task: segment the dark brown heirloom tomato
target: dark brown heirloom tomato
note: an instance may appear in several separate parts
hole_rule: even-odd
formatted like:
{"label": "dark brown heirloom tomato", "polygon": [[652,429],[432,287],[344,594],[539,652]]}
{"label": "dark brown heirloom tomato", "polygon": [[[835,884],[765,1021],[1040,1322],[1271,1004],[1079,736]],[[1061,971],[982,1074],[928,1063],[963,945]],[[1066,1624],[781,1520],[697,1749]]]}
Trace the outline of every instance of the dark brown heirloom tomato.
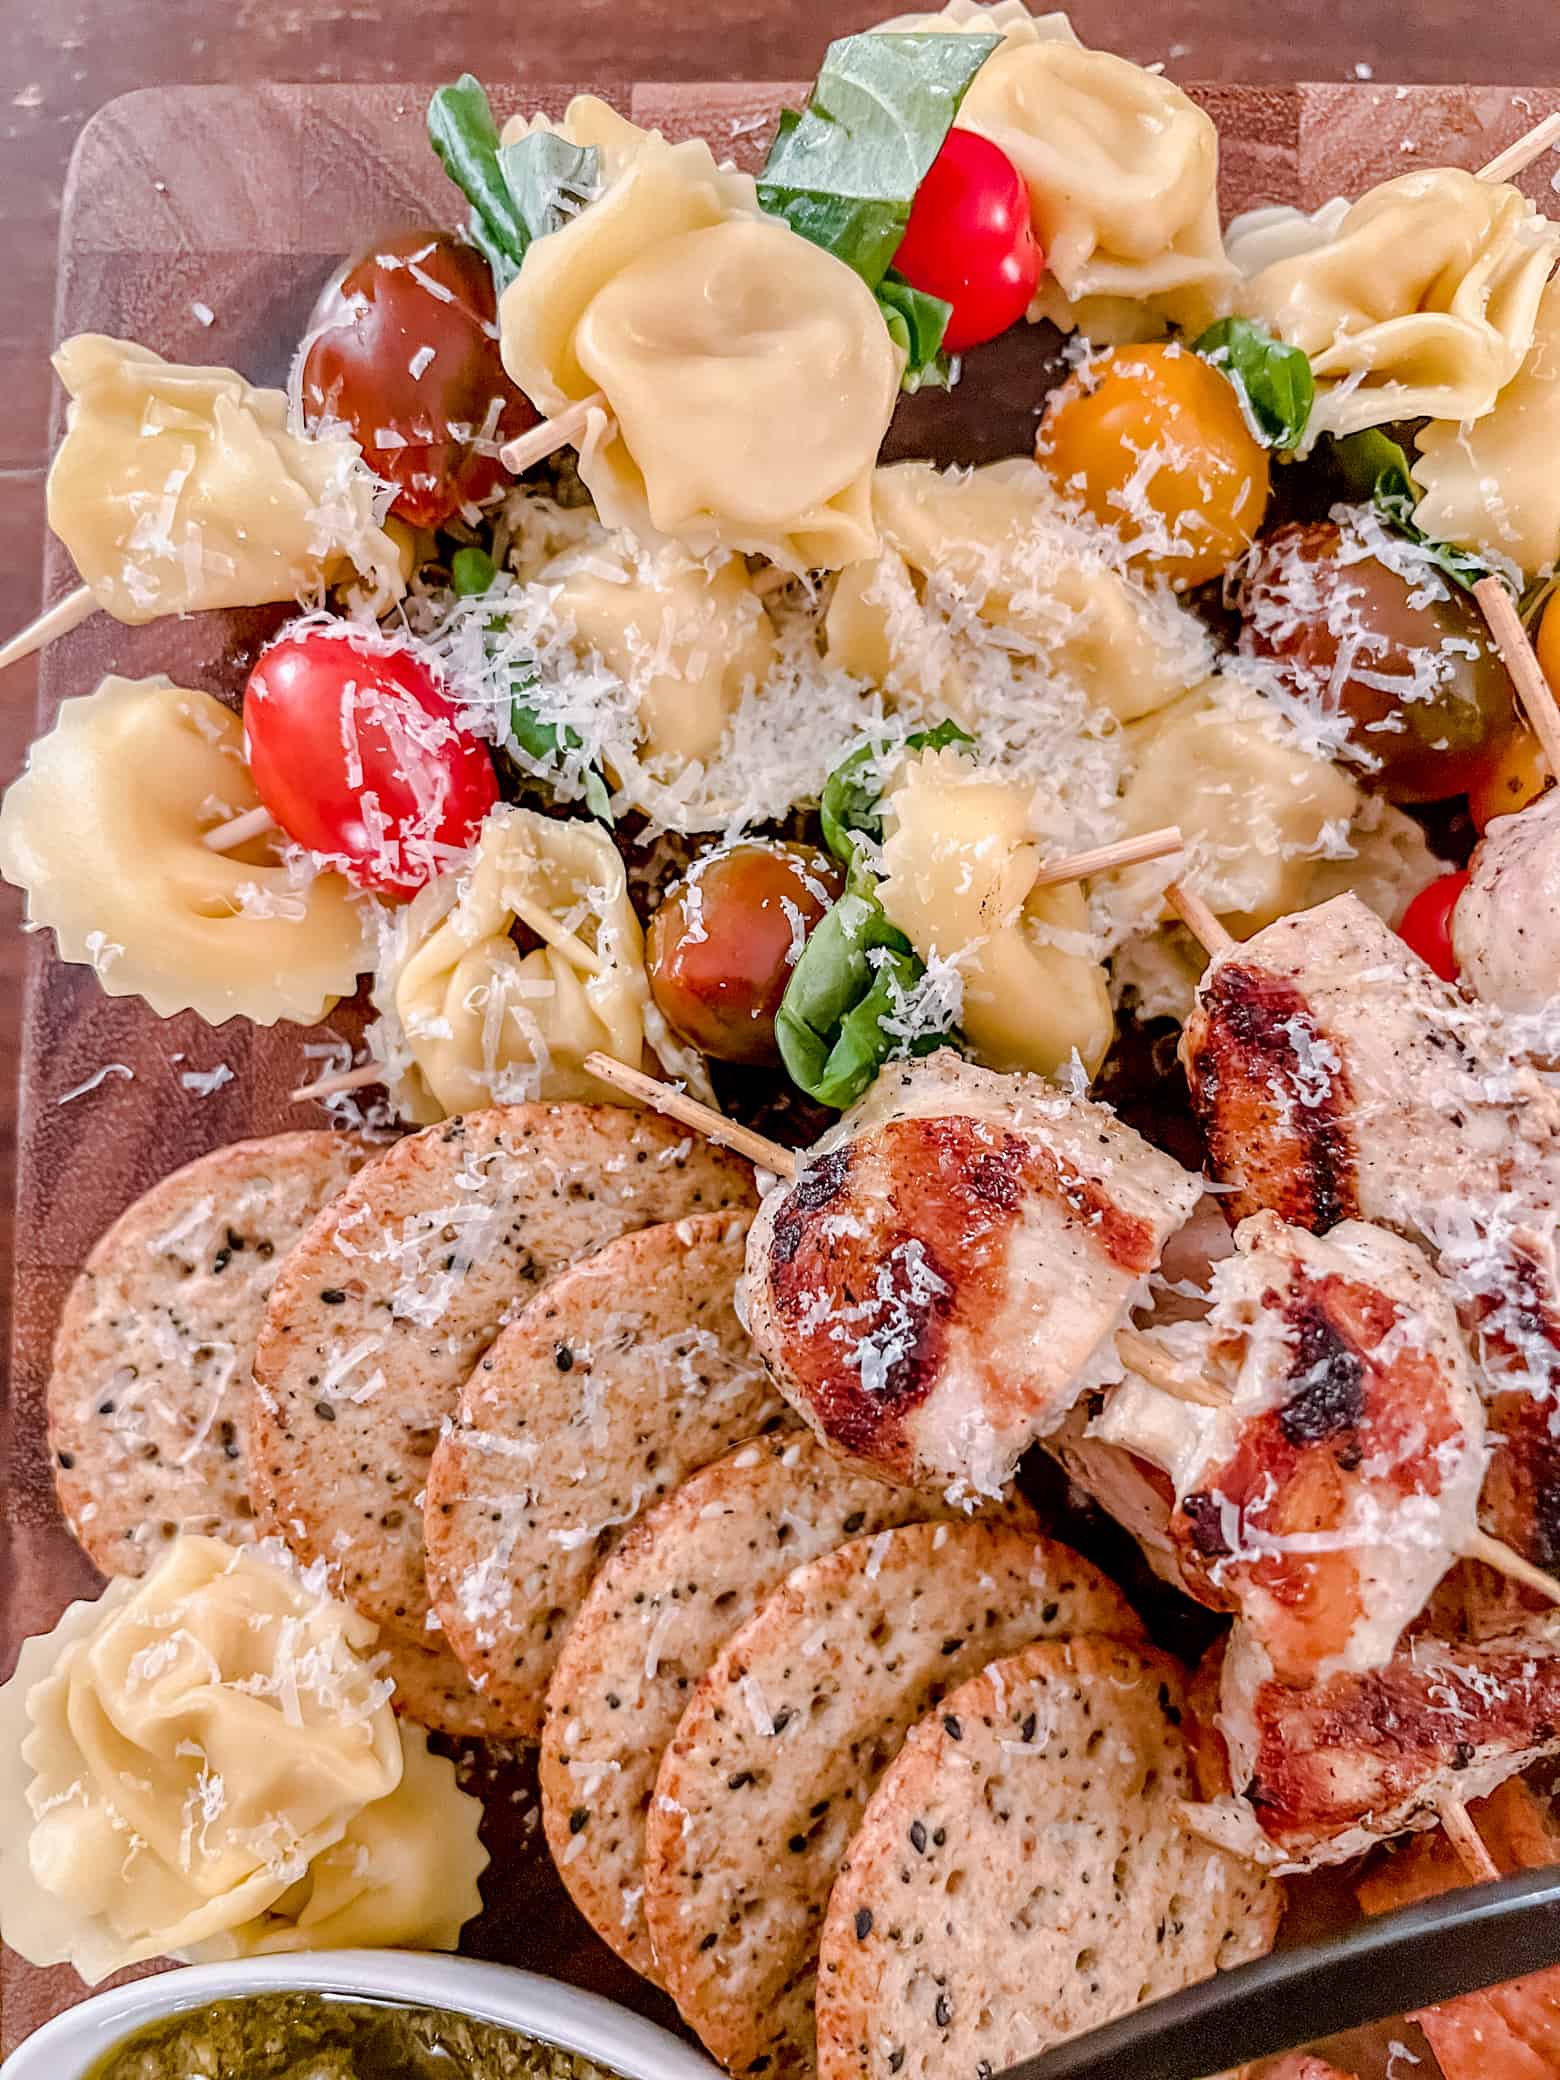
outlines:
{"label": "dark brown heirloom tomato", "polygon": [[483,500],[508,478],[490,443],[514,438],[537,422],[537,414],[503,370],[497,343],[495,294],[488,265],[479,253],[442,231],[414,230],[378,240],[327,286],[315,308],[302,375],[303,408],[308,425],[335,418],[351,428],[371,469],[397,488],[391,510],[412,525],[430,528],[443,524],[467,502]]}
{"label": "dark brown heirloom tomato", "polygon": [[775,1014],[805,939],[841,891],[841,876],[835,861],[816,848],[793,843],[749,841],[708,853],[671,889],[651,920],[648,935],[649,977],[655,1001],[677,1032],[715,1060],[754,1065],[776,1064],[779,1059],[774,1027]]}
{"label": "dark brown heirloom tomato", "polygon": [[1430,803],[1469,791],[1498,759],[1518,724],[1513,689],[1473,600],[1449,581],[1421,583],[1387,566],[1333,521],[1286,525],[1256,544],[1243,586],[1241,649],[1277,665],[1290,693],[1313,709],[1348,717],[1350,743],[1366,782],[1397,802]]}

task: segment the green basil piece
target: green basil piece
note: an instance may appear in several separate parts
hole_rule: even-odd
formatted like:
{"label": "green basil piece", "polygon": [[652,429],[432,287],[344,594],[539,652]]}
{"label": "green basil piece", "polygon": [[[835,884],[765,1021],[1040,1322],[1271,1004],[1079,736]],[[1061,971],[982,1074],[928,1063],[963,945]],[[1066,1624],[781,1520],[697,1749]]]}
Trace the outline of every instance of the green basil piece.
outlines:
{"label": "green basil piece", "polygon": [[1377,429],[1367,430],[1330,441],[1332,463],[1357,500],[1371,502],[1381,518],[1392,530],[1420,549],[1430,564],[1459,587],[1470,592],[1483,579],[1494,574],[1492,567],[1475,553],[1433,538],[1418,526],[1414,514],[1423,494],[1414,477],[1409,457],[1401,445]]}
{"label": "green basil piece", "polygon": [[971,80],[1002,39],[994,36],[866,33],[841,38],[830,45],[806,109],[783,117],[758,186],[761,206],[854,269],[874,290],[881,282],[904,235],[915,194],[943,143]]}
{"label": "green basil piece", "polygon": [[924,1053],[941,1043],[945,1035],[931,1032],[914,1040],[906,1051],[882,1023],[926,971],[903,934],[890,922],[875,894],[851,885],[810,934],[790,978],[775,1020],[782,1061],[793,1082],[818,1102],[843,1111],[863,1095],[884,1063],[897,1052]]}
{"label": "green basil piece", "polygon": [[473,205],[473,219],[467,231],[493,268],[499,293],[519,270],[529,240],[499,163],[499,134],[487,95],[477,78],[467,72],[455,83],[437,88],[429,103],[426,120],[430,140],[449,177]]}
{"label": "green basil piece", "polygon": [[[857,746],[827,777],[819,803],[823,838],[830,852],[849,869],[855,867],[857,855],[856,833],[880,842],[883,834],[881,807],[882,784],[878,769],[884,753],[871,741]],[[972,736],[949,718],[931,729],[911,733],[894,750],[940,750],[956,744],[974,744]]]}
{"label": "green basil piece", "polygon": [[923,387],[951,387],[957,365],[941,346],[953,308],[948,302],[915,288],[891,269],[877,287],[876,297],[891,336],[906,358],[901,387],[912,392]]}
{"label": "green basil piece", "polygon": [[1247,318],[1231,317],[1214,324],[1193,343],[1193,351],[1220,368],[1241,392],[1265,445],[1283,452],[1295,450],[1303,438],[1315,401],[1315,383],[1309,360],[1301,350],[1277,340]]}
{"label": "green basil piece", "polygon": [[497,576],[496,566],[487,551],[479,547],[469,545],[456,550],[451,562],[451,575],[453,588],[459,598],[478,597],[490,590]]}
{"label": "green basil piece", "polygon": [[555,133],[538,130],[500,149],[497,162],[529,244],[563,227],[595,199],[600,187],[600,154],[595,147],[579,147]]}
{"label": "green basil piece", "polygon": [[[542,722],[533,707],[523,699],[523,693],[536,684],[534,675],[528,680],[516,682],[511,701],[510,730],[515,741],[527,755],[545,767],[561,768],[567,754],[580,751],[584,742],[572,726]],[[609,826],[615,824],[609,794],[602,776],[594,766],[587,766],[581,776],[584,802],[590,814]]]}

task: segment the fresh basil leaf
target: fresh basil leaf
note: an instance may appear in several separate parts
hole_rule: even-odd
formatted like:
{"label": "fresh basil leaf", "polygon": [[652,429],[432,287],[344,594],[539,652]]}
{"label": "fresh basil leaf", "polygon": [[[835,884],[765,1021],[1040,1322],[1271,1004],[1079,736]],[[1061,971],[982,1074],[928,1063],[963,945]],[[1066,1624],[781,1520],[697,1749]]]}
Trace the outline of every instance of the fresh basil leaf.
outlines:
{"label": "fresh basil leaf", "polygon": [[864,1094],[884,1062],[897,1052],[923,1053],[942,1042],[943,1034],[920,1035],[906,1051],[902,1041],[883,1025],[925,972],[904,935],[889,920],[876,896],[852,885],[832,907],[809,936],[789,980],[776,1017],[776,1032],[783,1064],[795,1084],[819,1102],[842,1111]]}
{"label": "fresh basil leaf", "polygon": [[596,147],[580,147],[553,132],[536,131],[500,149],[497,162],[528,243],[562,228],[594,200],[600,188],[600,158]]}
{"label": "fresh basil leaf", "polygon": [[[869,741],[858,746],[828,775],[820,798],[820,812],[824,840],[830,852],[848,868],[854,867],[858,852],[856,833],[880,842],[884,831],[881,810],[883,752],[878,744]],[[974,738],[949,718],[932,728],[912,733],[903,740],[902,750],[940,750],[956,744],[973,744]]]}
{"label": "fresh basil leaf", "polygon": [[1301,350],[1275,339],[1247,318],[1231,316],[1213,325],[1193,343],[1193,351],[1220,368],[1241,393],[1267,447],[1288,452],[1300,446],[1315,401],[1315,383],[1309,360]]}
{"label": "fresh basil leaf", "polygon": [[519,270],[529,240],[499,165],[499,134],[485,90],[473,75],[466,73],[455,83],[437,88],[427,110],[427,134],[446,172],[474,207],[468,234],[492,265],[499,293]]}
{"label": "fresh basil leaf", "polygon": [[451,562],[451,574],[453,587],[458,597],[477,597],[490,590],[497,575],[496,567],[487,551],[479,547],[469,545],[456,550]]}
{"label": "fresh basil leaf", "polygon": [[952,387],[958,363],[943,351],[942,343],[953,308],[948,302],[917,289],[891,269],[878,286],[876,296],[890,333],[906,358],[901,387],[911,392],[923,387]]}
{"label": "fresh basil leaf", "polygon": [[1414,513],[1422,496],[1404,447],[1376,428],[1331,441],[1331,461],[1357,502],[1370,502],[1387,526],[1420,549],[1429,563],[1458,586],[1468,591],[1492,573],[1492,567],[1475,553],[1433,538],[1418,526]]}
{"label": "fresh basil leaf", "polygon": [[881,282],[904,235],[915,194],[942,145],[970,82],[1002,38],[993,36],[867,33],[842,38],[830,45],[806,110],[780,124],[758,187],[761,205],[855,270],[873,289]]}
{"label": "fresh basil leaf", "polygon": [[[511,705],[510,729],[514,740],[527,755],[545,767],[560,768],[568,754],[578,752],[584,742],[571,726],[543,722],[521,695],[536,683],[534,674],[528,681],[518,682]],[[592,766],[585,769],[581,777],[585,803],[589,813],[610,826],[614,823],[609,794],[601,774]]]}

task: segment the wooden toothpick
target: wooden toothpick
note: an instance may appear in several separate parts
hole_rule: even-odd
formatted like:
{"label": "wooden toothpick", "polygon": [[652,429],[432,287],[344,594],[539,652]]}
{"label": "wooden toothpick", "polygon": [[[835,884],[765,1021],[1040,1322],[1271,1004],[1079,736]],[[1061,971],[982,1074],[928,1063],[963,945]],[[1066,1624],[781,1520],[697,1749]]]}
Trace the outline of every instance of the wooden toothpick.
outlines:
{"label": "wooden toothpick", "polygon": [[335,1072],[292,1090],[289,1095],[292,1102],[302,1102],[312,1099],[321,1099],[362,1088],[381,1082],[384,1075],[384,1064],[369,1062],[349,1071]]}
{"label": "wooden toothpick", "polygon": [[799,1168],[797,1153],[728,1118],[679,1089],[629,1067],[599,1051],[586,1055],[583,1066],[588,1073],[649,1107],[681,1122],[712,1141],[744,1156],[754,1164],[788,1180],[795,1177]]}
{"label": "wooden toothpick", "polygon": [[0,650],[0,670],[20,660],[74,629],[98,610],[96,598],[89,587],[83,585],[67,595],[10,639]]}
{"label": "wooden toothpick", "polygon": [[1515,686],[1528,721],[1540,742],[1552,774],[1560,778],[1560,709],[1509,591],[1498,577],[1490,576],[1478,581],[1473,590],[1502,660]]}
{"label": "wooden toothpick", "polygon": [[1497,184],[1517,177],[1539,158],[1552,146],[1560,146],[1560,111],[1543,119],[1478,170],[1478,179]]}
{"label": "wooden toothpick", "polygon": [[607,400],[602,392],[596,391],[507,444],[500,450],[500,460],[511,473],[517,476],[563,447],[577,443],[586,430],[590,414],[594,411],[608,412]]}
{"label": "wooden toothpick", "polygon": [[1467,1874],[1475,1882],[1487,1882],[1503,1876],[1479,1833],[1464,1803],[1450,1793],[1444,1793],[1434,1802],[1444,1833]]}
{"label": "wooden toothpick", "polygon": [[1203,899],[1182,883],[1172,882],[1165,891],[1165,901],[1212,958],[1232,951],[1238,943],[1220,922]]}
{"label": "wooden toothpick", "polygon": [[1041,868],[1032,886],[1042,888],[1072,883],[1175,854],[1184,848],[1180,827],[1172,825],[1140,835],[1069,856]]}
{"label": "wooden toothpick", "polygon": [[268,810],[262,804],[214,827],[202,836],[202,845],[215,852],[228,852],[275,828],[275,822]]}

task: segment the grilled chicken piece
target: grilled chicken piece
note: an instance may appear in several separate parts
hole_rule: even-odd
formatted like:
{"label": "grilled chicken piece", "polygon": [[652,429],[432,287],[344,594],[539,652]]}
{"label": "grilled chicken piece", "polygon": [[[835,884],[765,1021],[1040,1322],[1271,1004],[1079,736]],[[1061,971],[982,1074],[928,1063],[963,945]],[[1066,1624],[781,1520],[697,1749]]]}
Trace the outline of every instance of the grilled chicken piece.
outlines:
{"label": "grilled chicken piece", "polygon": [[1453,912],[1452,936],[1464,983],[1484,1002],[1510,1014],[1536,1016],[1560,1000],[1560,791],[1551,792],[1518,814],[1491,822],[1470,863],[1470,879]]}
{"label": "grilled chicken piece", "polygon": [[883,1479],[986,1495],[1001,1491],[1026,1446],[1056,1425],[1090,1384],[1121,1377],[1112,1337],[1142,1299],[1167,1239],[1196,1206],[1202,1184],[1093,1101],[1069,1096],[1039,1076],[997,1074],[946,1051],[884,1070],[863,1101],[820,1141],[794,1180],[768,1195],[749,1235],[744,1293],[748,1327],[780,1391],[828,1446]]}
{"label": "grilled chicken piece", "polygon": [[1173,1479],[1176,1502],[1166,1527],[1186,1591],[1209,1607],[1231,1611],[1261,1645],[1276,1680],[1297,1685],[1383,1665],[1474,1531],[1485,1462],[1483,1408],[1452,1300],[1419,1249],[1385,1230],[1349,1221],[1322,1240],[1261,1214],[1236,1231],[1237,1254],[1215,1271],[1209,1319],[1174,1332],[1175,1350],[1203,1379],[1228,1386],[1227,1407],[1194,1407],[1134,1377],[1110,1395],[1092,1434],[1160,1466]]}
{"label": "grilled chicken piece", "polygon": [[1482,1367],[1492,1459],[1481,1508],[1484,1527],[1547,1569],[1560,1565],[1560,1271],[1556,1256],[1560,1203],[1560,1099],[1527,1064],[1514,1060],[1486,1012],[1443,983],[1357,898],[1348,895],[1282,920],[1210,963],[1180,1047],[1216,1173],[1235,1187],[1231,1207],[1238,1216],[1266,1210],[1321,1233],[1347,1219],[1371,1220],[1427,1245],[1454,1296]]}
{"label": "grilled chicken piece", "polygon": [[1560,1752],[1560,1616],[1534,1620],[1512,1637],[1473,1646],[1420,1637],[1405,1645],[1386,1667],[1366,1672],[1344,1671],[1300,1689],[1274,1682],[1259,1645],[1238,1625],[1221,1674],[1218,1723],[1227,1751],[1232,1794],[1186,1810],[1188,1825],[1217,1844],[1288,1871],[1347,1861],[1380,1839],[1438,1824],[1437,1801],[1476,1799],[1544,1757]]}

